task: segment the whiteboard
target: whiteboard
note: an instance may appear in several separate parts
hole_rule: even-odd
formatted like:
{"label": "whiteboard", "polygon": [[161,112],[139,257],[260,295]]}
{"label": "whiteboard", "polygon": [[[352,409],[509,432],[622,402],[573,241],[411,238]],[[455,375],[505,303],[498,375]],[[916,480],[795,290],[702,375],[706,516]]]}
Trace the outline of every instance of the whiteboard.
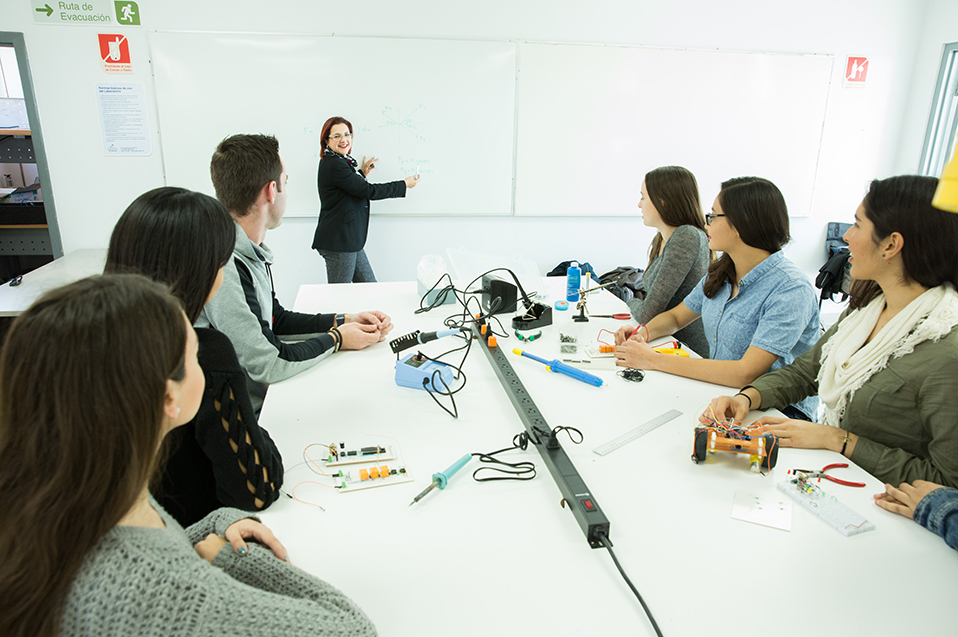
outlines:
{"label": "whiteboard", "polygon": [[326,118],[339,115],[351,121],[355,134],[352,154],[360,161],[364,155],[380,157],[368,180],[377,183],[399,180],[419,170],[422,180],[405,198],[372,202],[372,213],[443,215],[506,215],[512,212],[515,123],[516,47],[513,42],[495,42],[285,35],[151,31],[149,37],[166,183],[213,194],[208,163],[219,141],[235,133],[264,133],[276,135],[289,178],[288,216],[315,217],[320,212],[316,180],[320,152],[319,135]]}
{"label": "whiteboard", "polygon": [[515,215],[635,215],[643,174],[658,166],[677,164],[691,169],[698,179],[705,210],[709,209],[722,181],[735,176],[753,175],[768,178],[782,190],[791,216],[810,214],[833,60],[833,56],[525,43],[518,45],[519,64]]}

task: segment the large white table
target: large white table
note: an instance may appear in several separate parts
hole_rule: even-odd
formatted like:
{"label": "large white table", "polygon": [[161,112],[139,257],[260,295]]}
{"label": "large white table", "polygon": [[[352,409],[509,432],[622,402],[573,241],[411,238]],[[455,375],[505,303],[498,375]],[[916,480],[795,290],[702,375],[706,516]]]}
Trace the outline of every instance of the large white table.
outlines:
{"label": "large white table", "polygon": [[0,285],[0,317],[15,317],[22,313],[45,292],[89,276],[102,273],[107,251],[106,249],[81,249],[72,252],[43,266],[23,275],[20,285],[12,287],[8,284]]}
{"label": "large white table", "polygon": [[[363,607],[383,635],[653,635],[642,609],[620,577],[605,549],[592,550],[572,515],[560,507],[560,492],[535,449],[505,453],[506,461],[533,460],[540,473],[532,482],[473,482],[475,459],[454,477],[445,491],[436,490],[412,508],[408,503],[441,471],[465,454],[506,448],[522,425],[477,341],[464,366],[469,384],[457,395],[458,421],[440,410],[425,392],[396,386],[393,355],[385,342],[360,352],[339,352],[307,372],[271,387],[260,419],[281,449],[287,469],[284,491],[323,506],[326,511],[283,497],[262,515],[288,548],[292,562],[342,589]],[[750,472],[745,455],[719,453],[700,466],[690,462],[693,425],[701,407],[728,388],[652,372],[640,383],[625,382],[610,371],[598,371],[606,383],[600,389],[545,370],[539,363],[507,354],[550,426],[574,425],[586,435],[580,446],[559,438],[608,519],[617,556],[646,601],[665,635],[954,635],[958,626],[958,553],[912,521],[877,508],[871,498],[883,485],[856,466],[839,471],[843,477],[868,483],[863,490],[826,483],[824,489],[875,523],[876,530],[847,538],[795,502],[791,532],[751,524],[730,518],[734,494],[739,489],[769,498],[785,497],[776,487],[790,467],[817,468],[842,459],[834,452],[782,449],[777,466],[766,478]],[[414,482],[349,494],[302,482],[316,479],[301,462],[306,444],[342,442],[352,447],[376,443],[398,444]],[[302,286],[294,308],[300,311],[354,311],[377,308],[391,314],[395,327],[388,339],[416,330],[436,330],[455,307],[449,304],[424,315],[412,315],[419,302],[412,283]],[[605,457],[591,449],[675,407],[684,415]],[[513,337],[499,343],[507,352],[517,346],[551,359],[558,353],[556,330],[572,330],[571,312],[554,312],[555,323],[533,344],[521,344]],[[608,313],[623,306],[609,295],[593,295],[591,313]],[[453,346],[450,337],[420,347],[429,356]],[[585,329],[615,328],[624,323],[611,319],[593,319]]]}

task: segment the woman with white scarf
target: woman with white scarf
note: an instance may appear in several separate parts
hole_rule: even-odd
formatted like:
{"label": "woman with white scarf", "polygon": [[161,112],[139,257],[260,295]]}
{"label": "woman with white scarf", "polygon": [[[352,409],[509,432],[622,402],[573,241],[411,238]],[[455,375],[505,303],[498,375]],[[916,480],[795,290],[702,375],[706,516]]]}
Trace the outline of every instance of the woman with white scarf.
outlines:
{"label": "woman with white scarf", "polygon": [[929,177],[903,176],[874,181],[855,215],[855,223],[844,236],[850,247],[851,276],[855,279],[850,307],[814,347],[786,367],[767,373],[734,396],[722,396],[711,401],[712,411],[742,420],[751,409],[779,408],[817,393],[824,407],[824,425],[768,416],[761,419],[780,440],[782,447],[823,448],[839,452],[884,482],[895,484],[923,480],[953,487],[958,486],[958,330],[954,329],[958,322],[958,215],[939,210],[930,205],[938,180]]}

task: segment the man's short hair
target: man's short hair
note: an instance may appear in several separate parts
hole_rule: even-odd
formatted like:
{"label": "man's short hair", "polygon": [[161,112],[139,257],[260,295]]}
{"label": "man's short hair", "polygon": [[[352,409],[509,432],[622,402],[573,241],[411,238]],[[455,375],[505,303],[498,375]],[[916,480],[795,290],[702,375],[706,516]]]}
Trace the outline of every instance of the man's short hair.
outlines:
{"label": "man's short hair", "polygon": [[276,180],[278,190],[282,190],[280,179],[282,172],[282,165],[279,155],[279,144],[276,138],[270,135],[252,134],[237,134],[229,137],[220,142],[212,157],[210,167],[211,177],[217,197],[232,214],[241,217],[247,215],[256,201],[264,185]]}

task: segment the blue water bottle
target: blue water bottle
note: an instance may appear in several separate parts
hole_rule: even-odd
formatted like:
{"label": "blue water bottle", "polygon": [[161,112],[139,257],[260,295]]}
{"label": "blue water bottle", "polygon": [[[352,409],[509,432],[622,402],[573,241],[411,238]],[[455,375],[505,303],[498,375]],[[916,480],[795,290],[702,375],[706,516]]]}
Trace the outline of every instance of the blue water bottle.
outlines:
{"label": "blue water bottle", "polygon": [[567,270],[567,294],[566,299],[570,302],[578,302],[579,298],[579,293],[581,278],[581,272],[577,262],[573,261]]}

